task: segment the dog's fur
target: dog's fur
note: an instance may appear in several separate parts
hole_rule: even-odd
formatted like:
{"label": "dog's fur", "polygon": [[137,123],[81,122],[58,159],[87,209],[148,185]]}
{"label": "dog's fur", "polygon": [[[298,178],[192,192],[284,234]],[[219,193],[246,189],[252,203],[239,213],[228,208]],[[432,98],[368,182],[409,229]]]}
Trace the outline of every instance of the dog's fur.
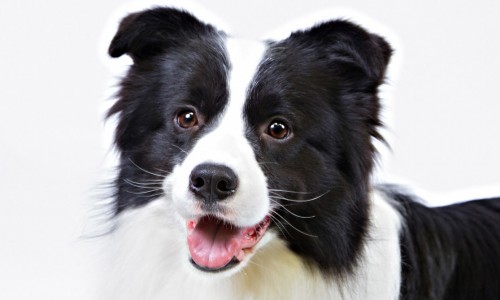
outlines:
{"label": "dog's fur", "polygon": [[[477,201],[436,208],[425,207],[410,195],[393,186],[373,187],[370,180],[375,154],[372,139],[382,140],[380,133],[378,89],[383,81],[392,50],[384,39],[344,19],[325,22],[307,30],[294,32],[287,39],[263,43],[233,38],[185,12],[169,8],[156,8],[129,15],[122,21],[108,51],[113,58],[128,54],[134,61],[122,82],[117,101],[108,114],[118,116],[115,142],[120,154],[119,174],[116,180],[115,229],[110,235],[112,259],[111,275],[106,283],[107,299],[500,299],[500,200]],[[208,244],[202,239],[204,223],[221,231],[256,230],[256,243],[235,252],[235,257],[226,266],[224,250],[211,262],[197,252],[195,243]],[[223,186],[199,183],[198,173],[215,178],[224,177]],[[231,236],[227,241],[244,241]]]}

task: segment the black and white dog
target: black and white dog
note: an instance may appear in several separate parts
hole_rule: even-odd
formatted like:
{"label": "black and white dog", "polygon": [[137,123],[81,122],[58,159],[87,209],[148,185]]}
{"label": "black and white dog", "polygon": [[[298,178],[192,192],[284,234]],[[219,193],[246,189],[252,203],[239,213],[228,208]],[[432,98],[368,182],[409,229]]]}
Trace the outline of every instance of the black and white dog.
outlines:
{"label": "black and white dog", "polygon": [[119,174],[116,180],[115,214],[116,228],[110,235],[112,243],[111,277],[106,282],[108,299],[500,299],[500,201],[491,199],[435,208],[426,207],[394,186],[373,187],[370,179],[375,153],[372,139],[381,139],[378,94],[392,50],[384,39],[344,20],[326,22],[309,29],[295,32],[282,41],[258,42],[233,38],[183,11],[169,8],[156,8],[129,15],[123,19],[109,49],[111,57],[130,56],[134,61],[121,83],[118,99],[108,114],[118,116],[115,141],[120,154]]}

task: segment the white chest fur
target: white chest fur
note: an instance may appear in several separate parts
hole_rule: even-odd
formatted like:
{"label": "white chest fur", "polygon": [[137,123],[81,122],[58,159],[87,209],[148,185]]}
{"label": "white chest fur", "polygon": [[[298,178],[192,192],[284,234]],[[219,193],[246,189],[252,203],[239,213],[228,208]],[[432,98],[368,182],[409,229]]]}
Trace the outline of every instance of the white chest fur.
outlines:
{"label": "white chest fur", "polygon": [[117,229],[109,237],[109,243],[106,250],[109,264],[104,271],[108,274],[103,283],[103,299],[205,299],[330,299],[398,299],[400,276],[400,258],[398,234],[400,225],[399,217],[392,207],[377,195],[373,195],[370,238],[366,245],[362,262],[354,275],[346,281],[340,282],[332,278],[323,277],[318,271],[305,265],[301,259],[287,248],[284,242],[276,237],[272,230],[266,234],[267,244],[259,250],[248,265],[240,272],[228,278],[220,274],[203,274],[191,266],[188,260],[185,234],[167,201],[163,199],[159,199],[141,208],[125,212],[117,219]]}

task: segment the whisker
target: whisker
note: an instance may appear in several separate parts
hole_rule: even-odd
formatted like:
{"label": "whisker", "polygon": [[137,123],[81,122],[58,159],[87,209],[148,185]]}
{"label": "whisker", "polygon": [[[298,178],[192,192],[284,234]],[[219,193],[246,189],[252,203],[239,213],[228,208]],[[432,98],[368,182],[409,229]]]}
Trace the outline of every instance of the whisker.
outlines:
{"label": "whisker", "polygon": [[141,188],[148,188],[161,187],[163,182],[164,181],[160,181],[152,183],[142,183],[133,181],[128,179],[124,179],[124,182],[128,183],[129,185]]}
{"label": "whisker", "polygon": [[145,190],[149,190],[151,191],[158,190],[162,188],[161,186],[143,186],[137,185],[130,183],[128,183],[130,186]]}
{"label": "whisker", "polygon": [[294,226],[282,216],[275,211],[273,212],[290,226],[298,232],[310,237],[318,238],[318,236],[310,234],[300,230]]}
{"label": "whisker", "polygon": [[295,202],[299,203],[308,202],[316,200],[320,198],[329,192],[330,191],[328,191],[316,197],[310,199],[298,200],[290,199],[280,195],[281,196],[276,196],[272,195],[268,196],[272,199],[276,199],[283,200],[291,202]]}
{"label": "whisker", "polygon": [[302,192],[294,191],[279,189],[269,189],[270,192],[280,192],[285,193],[302,194],[311,194],[314,192]]}
{"label": "whisker", "polygon": [[[135,182],[139,184],[142,183],[156,183],[154,182],[159,183],[164,182],[164,179],[148,179],[144,180],[138,181]],[[127,178],[127,180],[132,181],[132,180]]]}
{"label": "whisker", "polygon": [[144,169],[139,166],[129,158],[129,161],[135,166],[139,169],[144,172],[152,175],[155,176],[164,178],[166,176],[164,175],[158,174],[148,171]]}
{"label": "whisker", "polygon": [[174,144],[172,144],[170,145],[178,149],[184,153],[187,154],[188,152],[180,147]]}
{"label": "whisker", "polygon": [[136,195],[143,195],[145,194],[157,192],[158,191],[163,189],[159,188],[158,189],[154,189],[146,191],[138,192],[134,192],[129,190],[125,190],[125,192]]}
{"label": "whisker", "polygon": [[164,174],[167,175],[168,175],[172,173],[172,172],[164,170],[159,168],[155,168],[155,170],[162,172],[166,173]]}
{"label": "whisker", "polygon": [[314,218],[316,217],[315,215],[311,216],[302,216],[295,213],[286,208],[285,206],[273,199],[271,199],[272,202],[278,205],[288,212],[289,213],[294,216],[299,218],[306,219]]}
{"label": "whisker", "polygon": [[[275,217],[271,214],[270,217],[274,222],[282,234],[286,237],[287,235],[290,236],[290,234],[286,228],[280,221],[280,220]],[[282,230],[284,230],[288,233],[286,235],[285,232]]]}
{"label": "whisker", "polygon": [[155,198],[166,195],[162,192],[163,193],[159,193],[151,195],[138,195],[137,198]]}

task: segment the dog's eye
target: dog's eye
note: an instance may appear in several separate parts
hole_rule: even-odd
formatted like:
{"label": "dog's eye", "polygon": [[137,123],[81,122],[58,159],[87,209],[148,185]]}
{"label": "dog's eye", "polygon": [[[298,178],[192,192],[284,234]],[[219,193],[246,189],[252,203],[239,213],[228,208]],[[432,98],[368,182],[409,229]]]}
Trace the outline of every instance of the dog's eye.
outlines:
{"label": "dog's eye", "polygon": [[290,132],[289,128],[284,122],[280,121],[272,121],[267,130],[268,135],[276,139],[283,139],[289,136]]}
{"label": "dog's eye", "polygon": [[196,115],[193,111],[187,110],[186,110],[177,114],[176,120],[178,125],[182,128],[188,129],[198,125],[198,120]]}

